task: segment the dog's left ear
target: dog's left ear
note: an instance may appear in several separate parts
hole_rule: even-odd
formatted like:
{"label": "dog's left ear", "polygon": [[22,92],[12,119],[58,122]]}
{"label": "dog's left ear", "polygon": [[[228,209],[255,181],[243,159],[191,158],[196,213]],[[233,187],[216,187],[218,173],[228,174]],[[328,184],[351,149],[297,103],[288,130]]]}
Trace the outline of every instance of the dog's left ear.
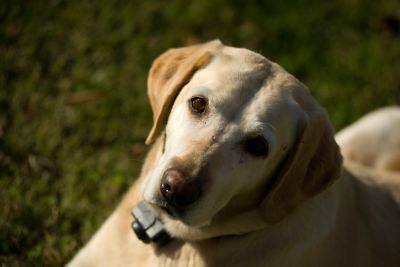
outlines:
{"label": "dog's left ear", "polygon": [[291,92],[294,102],[296,102],[299,108],[299,117],[297,121],[297,128],[296,139],[291,149],[278,170],[269,187],[265,198],[262,203],[262,210],[265,220],[269,223],[276,223],[280,221],[307,199],[311,198],[327,188],[340,176],[342,160],[339,148],[334,138],[333,130],[325,110],[312,98],[307,89],[301,87]]}
{"label": "dog's left ear", "polygon": [[181,90],[190,80],[194,73],[198,70],[204,67],[211,61],[213,53],[217,48],[223,45],[218,39],[207,43],[180,48],[170,49],[156,59],[153,63],[149,73],[148,82],[148,94],[153,113],[153,126],[146,140],[146,144],[152,143],[156,137],[158,132],[166,121],[174,101]]}

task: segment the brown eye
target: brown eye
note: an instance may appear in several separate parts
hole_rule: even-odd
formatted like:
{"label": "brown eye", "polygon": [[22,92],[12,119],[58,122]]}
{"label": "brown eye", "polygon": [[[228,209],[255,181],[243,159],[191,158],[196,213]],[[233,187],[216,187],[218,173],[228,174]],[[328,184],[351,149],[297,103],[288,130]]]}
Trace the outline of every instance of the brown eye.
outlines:
{"label": "brown eye", "polygon": [[264,157],[268,155],[269,149],[268,142],[261,136],[257,136],[253,138],[251,138],[249,139],[244,142],[244,150],[254,156],[259,157]]}
{"label": "brown eye", "polygon": [[206,99],[203,97],[197,96],[192,98],[191,98],[189,102],[191,109],[194,113],[200,114],[204,113],[206,109],[207,103]]}

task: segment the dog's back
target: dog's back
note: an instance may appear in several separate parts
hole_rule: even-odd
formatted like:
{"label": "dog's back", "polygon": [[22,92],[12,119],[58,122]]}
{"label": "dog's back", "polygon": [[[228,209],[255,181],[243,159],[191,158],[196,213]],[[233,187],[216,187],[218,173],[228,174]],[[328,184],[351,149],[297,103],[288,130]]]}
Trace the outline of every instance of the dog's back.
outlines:
{"label": "dog's back", "polygon": [[395,106],[380,109],[370,113],[357,121],[355,123],[339,132],[336,136],[336,140],[341,148],[341,152],[345,160],[349,160],[376,169],[388,171],[400,172],[400,107]]}

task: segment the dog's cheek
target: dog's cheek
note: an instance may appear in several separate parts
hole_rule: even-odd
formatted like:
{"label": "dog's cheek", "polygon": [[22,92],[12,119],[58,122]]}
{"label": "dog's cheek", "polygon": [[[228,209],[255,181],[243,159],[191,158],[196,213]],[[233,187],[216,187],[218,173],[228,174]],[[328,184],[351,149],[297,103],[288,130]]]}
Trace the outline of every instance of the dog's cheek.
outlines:
{"label": "dog's cheek", "polygon": [[209,216],[213,216],[222,209],[239,190],[241,186],[241,183],[238,178],[235,174],[235,170],[231,171],[227,169],[221,171],[219,175],[213,179],[210,179],[207,195],[205,197],[205,208],[206,206],[209,214]]}

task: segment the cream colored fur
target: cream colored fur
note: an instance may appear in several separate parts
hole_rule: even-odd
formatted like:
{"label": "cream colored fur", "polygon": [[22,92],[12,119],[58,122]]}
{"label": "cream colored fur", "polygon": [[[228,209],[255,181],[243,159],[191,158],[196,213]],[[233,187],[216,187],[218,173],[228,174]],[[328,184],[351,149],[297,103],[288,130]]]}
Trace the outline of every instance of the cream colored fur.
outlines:
{"label": "cream colored fur", "polygon": [[393,106],[380,109],[365,116],[349,127],[344,129],[336,135],[336,139],[340,146],[342,153],[346,159],[357,162],[363,165],[382,170],[388,170],[400,172],[400,107]]}
{"label": "cream colored fur", "polygon": [[[394,155],[399,151],[392,143],[399,144],[400,136],[390,130],[400,128],[396,115],[388,117],[387,127],[366,118],[361,131],[357,123],[337,135],[344,154],[344,166],[327,115],[302,84],[278,65],[249,50],[224,46],[218,40],[201,45],[170,50],[155,61],[149,76],[149,95],[155,117],[155,123],[147,142],[152,142],[164,123],[167,127],[151,148],[140,176],[114,212],[89,242],[74,258],[68,266],[286,266],[398,266],[400,259],[400,175],[394,168],[378,167],[392,164],[378,164],[387,154]],[[199,200],[184,214],[171,217],[159,207],[161,177],[167,168],[176,166],[176,162],[188,169],[189,176],[207,180],[208,185]],[[145,200],[164,223],[168,231],[175,239],[165,247],[141,244],[132,231],[130,209],[141,200]],[[269,152],[267,157],[254,157],[243,150],[243,140],[256,134],[268,140]],[[207,96],[209,109],[203,117],[192,116],[187,101],[195,95]],[[377,133],[366,137],[364,129],[375,131],[380,128],[386,138],[379,138]],[[365,147],[372,143],[377,146],[392,148],[365,151]],[[366,154],[374,160],[364,164],[363,158]],[[350,138],[355,138],[361,142],[356,145]],[[398,113],[399,108],[393,108],[393,114]]]}

